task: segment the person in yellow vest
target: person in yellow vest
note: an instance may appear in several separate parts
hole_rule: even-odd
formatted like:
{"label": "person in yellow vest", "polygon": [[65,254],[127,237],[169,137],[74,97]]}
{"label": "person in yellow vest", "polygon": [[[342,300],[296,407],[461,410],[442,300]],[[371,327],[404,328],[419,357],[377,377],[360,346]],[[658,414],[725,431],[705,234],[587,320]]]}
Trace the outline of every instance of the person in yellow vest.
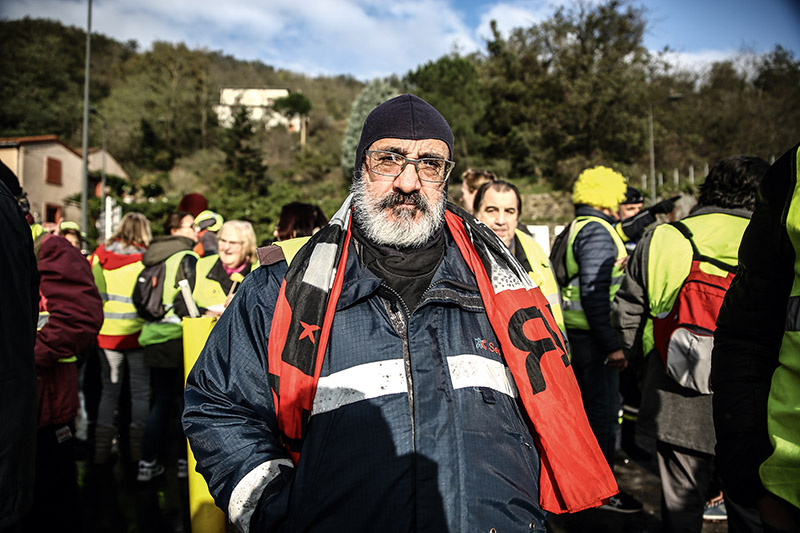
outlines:
{"label": "person in yellow vest", "polygon": [[800,532],[800,304],[800,156],[800,143],[783,155],[768,169],[761,184],[754,213],[741,241],[738,273],[726,295],[717,321],[712,358],[711,381],[713,401],[717,467],[726,491],[741,505],[757,505],[766,532]]}
{"label": "person in yellow vest", "polygon": [[224,310],[229,294],[239,285],[233,281],[238,275],[242,277],[246,276],[256,264],[256,237],[253,227],[249,222],[238,220],[229,220],[222,225],[217,238],[218,254],[202,257],[197,264],[196,283],[192,294],[201,314],[220,316]]}
{"label": "person in yellow vest", "polygon": [[[181,404],[183,385],[183,354],[181,317],[189,315],[177,282],[186,279],[193,290],[195,283],[196,264],[199,257],[191,250],[197,241],[197,232],[193,216],[185,211],[168,215],[164,228],[166,235],[154,239],[142,257],[142,262],[145,267],[164,262],[166,269],[162,299],[167,314],[157,322],[144,322],[138,340],[144,351],[145,364],[150,368],[153,400],[146,424],[141,457],[138,466],[137,481],[146,482],[164,473],[165,467],[156,460],[166,451],[168,428],[176,402]],[[178,477],[186,477],[186,446],[179,446],[178,453],[185,459],[178,459]]]}
{"label": "person in yellow vest", "polygon": [[[740,242],[754,205],[758,183],[768,164],[758,157],[736,156],[721,160],[713,166],[700,187],[697,207],[680,222],[683,226],[662,224],[644,235],[628,264],[625,279],[612,306],[612,322],[618,330],[626,357],[635,363],[643,358],[642,399],[637,421],[637,431],[655,439],[662,490],[662,520],[666,532],[701,532],[705,504],[713,478],[715,436],[709,429],[712,424],[712,398],[707,389],[708,375],[702,378],[701,365],[692,374],[700,384],[682,378],[680,383],[665,371],[664,350],[656,351],[654,324],[671,314],[680,290],[699,256],[693,253],[693,241],[703,258],[698,267],[703,272],[714,276],[718,283],[727,278],[729,271],[722,267],[735,265]],[[737,531],[754,529],[733,525],[748,522],[748,512],[731,501],[725,501],[729,524]],[[692,314],[715,313],[709,300],[698,298],[693,300]],[[670,368],[680,342],[676,336],[668,358]],[[691,242],[681,230],[681,226],[689,229]],[[703,338],[692,338],[693,345],[698,346]]]}
{"label": "person in yellow vest", "polygon": [[217,243],[217,234],[220,230],[224,222],[224,218],[218,213],[208,210],[204,210],[196,216],[194,223],[198,232],[198,241],[193,250],[201,257],[209,255],[213,255],[218,252]]}
{"label": "person in yellow vest", "polygon": [[477,219],[484,223],[495,232],[525,269],[547,299],[554,317],[560,328],[565,331],[560,292],[548,257],[536,241],[530,236],[517,229],[522,207],[521,197],[515,184],[499,180],[485,183],[478,188],[474,198],[473,211]]}
{"label": "person in yellow vest", "polygon": [[[616,220],[618,206],[625,196],[627,186],[624,176],[612,169],[601,165],[582,171],[573,187],[572,200],[576,210],[576,219],[569,230],[566,260],[568,283],[561,288],[565,323],[572,353],[572,366],[581,390],[584,407],[591,426],[609,465],[613,468],[619,412],[621,405],[619,394],[619,373],[628,365],[610,320],[611,302],[622,281],[627,254],[625,245],[612,225]],[[619,495],[611,498],[601,509],[623,513],[641,512],[642,503],[622,490]]]}
{"label": "person in yellow vest", "polygon": [[106,243],[100,245],[90,258],[93,276],[103,301],[104,321],[97,338],[100,356],[102,390],[98,410],[93,463],[100,465],[106,464],[109,459],[113,440],[118,433],[113,421],[118,406],[127,367],[130,387],[131,415],[128,436],[130,459],[136,463],[140,458],[144,429],[150,406],[150,373],[144,362],[144,354],[138,340],[144,321],[137,313],[131,297],[138,275],[143,268],[142,257],[152,239],[149,220],[142,213],[130,212],[122,217],[119,227]]}
{"label": "person in yellow vest", "polygon": [[76,248],[80,250],[82,249],[82,245],[85,237],[81,231],[79,226],[77,223],[70,221],[62,221],[59,225],[58,230],[58,234],[65,238],[67,240]]}

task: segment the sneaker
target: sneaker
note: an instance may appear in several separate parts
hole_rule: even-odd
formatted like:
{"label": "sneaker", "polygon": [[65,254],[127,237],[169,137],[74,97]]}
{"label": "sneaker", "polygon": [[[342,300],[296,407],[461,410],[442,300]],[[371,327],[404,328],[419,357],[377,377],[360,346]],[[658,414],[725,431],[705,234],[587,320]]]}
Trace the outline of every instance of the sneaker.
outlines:
{"label": "sneaker", "polygon": [[163,465],[158,464],[155,460],[151,462],[140,460],[138,466],[137,481],[144,482],[149,482],[154,478],[164,473],[165,469]]}
{"label": "sneaker", "polygon": [[599,509],[609,511],[626,514],[632,514],[642,511],[643,507],[641,503],[635,498],[621,490],[618,494],[609,498],[608,502],[600,506]]}
{"label": "sneaker", "polygon": [[727,521],[727,514],[724,500],[720,499],[715,501],[713,500],[705,505],[703,515],[703,519],[709,521]]}
{"label": "sneaker", "polygon": [[187,459],[178,459],[177,464],[177,478],[184,479],[188,478],[188,463]]}

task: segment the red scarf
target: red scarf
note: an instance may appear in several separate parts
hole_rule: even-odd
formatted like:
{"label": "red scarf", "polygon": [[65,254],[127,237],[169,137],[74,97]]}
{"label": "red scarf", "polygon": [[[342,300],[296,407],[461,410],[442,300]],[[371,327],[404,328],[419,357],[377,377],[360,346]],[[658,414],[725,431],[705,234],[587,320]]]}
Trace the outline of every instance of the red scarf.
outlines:
{"label": "red scarf", "polygon": [[[540,504],[544,510],[557,513],[573,512],[600,505],[602,501],[618,492],[614,478],[586,419],[578,386],[571,368],[563,337],[549,309],[546,299],[496,236],[487,227],[449,203],[444,220],[466,263],[475,275],[487,314],[519,392],[524,408],[533,426],[541,463],[539,484]],[[350,202],[349,198],[328,225],[315,235],[293,260],[281,287],[272,323],[268,353],[271,385],[279,426],[293,461],[298,462],[306,425],[309,419],[344,275],[350,236]]]}

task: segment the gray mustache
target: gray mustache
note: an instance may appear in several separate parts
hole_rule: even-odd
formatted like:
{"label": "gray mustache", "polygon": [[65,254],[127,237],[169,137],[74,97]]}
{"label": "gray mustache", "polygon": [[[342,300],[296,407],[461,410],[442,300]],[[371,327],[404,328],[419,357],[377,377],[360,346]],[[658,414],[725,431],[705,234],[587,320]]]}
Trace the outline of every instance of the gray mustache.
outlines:
{"label": "gray mustache", "polygon": [[380,203],[380,208],[383,209],[391,208],[402,204],[412,205],[424,212],[427,212],[428,206],[426,201],[419,192],[406,193],[398,192],[392,192],[392,193],[383,198]]}

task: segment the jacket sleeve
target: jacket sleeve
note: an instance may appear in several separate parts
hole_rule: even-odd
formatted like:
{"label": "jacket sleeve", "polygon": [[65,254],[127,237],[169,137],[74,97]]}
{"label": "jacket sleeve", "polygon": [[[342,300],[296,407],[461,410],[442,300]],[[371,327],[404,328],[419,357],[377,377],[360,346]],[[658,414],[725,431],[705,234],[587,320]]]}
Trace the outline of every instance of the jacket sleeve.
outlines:
{"label": "jacket sleeve", "polygon": [[617,333],[627,360],[636,361],[644,358],[642,339],[645,326],[650,315],[649,303],[647,293],[647,278],[649,253],[653,232],[649,231],[635,249],[627,264],[625,278],[612,303],[611,322]]}
{"label": "jacket sleeve", "polygon": [[275,267],[261,267],[247,276],[230,305],[215,326],[187,381],[183,426],[197,460],[197,469],[205,478],[217,504],[242,531],[257,530],[272,530],[284,520],[294,471],[288,452],[281,444],[270,386],[267,349],[271,322],[282,276],[275,273]]}
{"label": "jacket sleeve", "polygon": [[785,229],[785,212],[791,199],[794,182],[793,158],[784,156],[770,167],[761,186],[758,202],[739,249],[739,270],[726,296],[718,318],[712,361],[711,384],[713,391],[713,411],[717,441],[716,448],[717,464],[724,486],[733,500],[742,505],[753,505],[765,492],[759,476],[759,467],[772,452],[767,426],[767,406],[772,376],[778,365],[778,357],[783,335],[788,299],[793,281],[795,253]]}
{"label": "jacket sleeve", "polygon": [[47,236],[40,246],[38,268],[40,276],[40,290],[44,305],[49,314],[48,322],[38,331],[35,347],[36,366],[40,368],[47,368],[57,364],[59,359],[73,357],[86,347],[96,338],[103,321],[102,303],[88,261],[67,240],[59,236]]}
{"label": "jacket sleeve", "polygon": [[586,315],[592,337],[605,355],[620,349],[620,344],[610,322],[610,301],[609,296],[612,274],[617,255],[617,247],[610,233],[599,222],[588,222],[575,237],[573,249],[579,268],[581,304]]}
{"label": "jacket sleeve", "polygon": [[647,227],[656,222],[656,218],[649,207],[642,210],[632,217],[620,222],[617,226],[618,232],[624,241],[629,241],[638,242],[643,235]]}

